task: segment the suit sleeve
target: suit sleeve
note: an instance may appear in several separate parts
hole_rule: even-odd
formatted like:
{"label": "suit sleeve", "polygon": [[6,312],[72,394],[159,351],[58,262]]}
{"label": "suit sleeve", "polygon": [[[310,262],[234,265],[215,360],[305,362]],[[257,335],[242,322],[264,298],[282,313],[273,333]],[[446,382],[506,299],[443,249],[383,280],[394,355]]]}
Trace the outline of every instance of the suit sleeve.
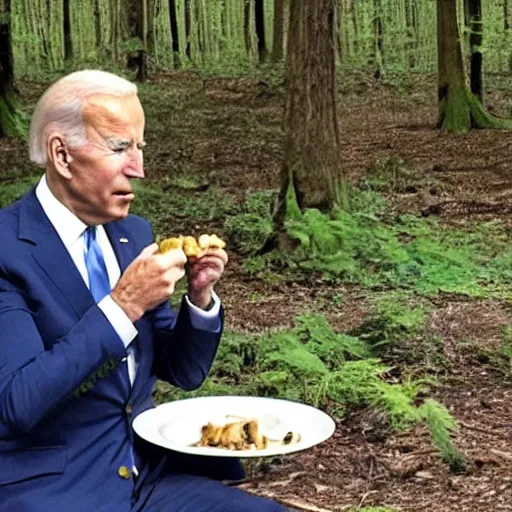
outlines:
{"label": "suit sleeve", "polygon": [[66,335],[56,341],[49,349],[45,347],[37,328],[34,315],[23,293],[8,281],[0,276],[0,438],[9,433],[30,432],[41,422],[70,399],[73,393],[87,377],[109,360],[119,361],[125,354],[125,349],[115,331],[97,306],[91,307]]}
{"label": "suit sleeve", "polygon": [[196,389],[202,385],[209,372],[217,351],[221,336],[223,324],[223,310],[220,311],[220,329],[212,331],[198,329],[191,324],[189,308],[183,299],[177,320],[167,304],[162,305],[154,312],[155,348],[153,370],[156,376],[182,389],[189,390]]}

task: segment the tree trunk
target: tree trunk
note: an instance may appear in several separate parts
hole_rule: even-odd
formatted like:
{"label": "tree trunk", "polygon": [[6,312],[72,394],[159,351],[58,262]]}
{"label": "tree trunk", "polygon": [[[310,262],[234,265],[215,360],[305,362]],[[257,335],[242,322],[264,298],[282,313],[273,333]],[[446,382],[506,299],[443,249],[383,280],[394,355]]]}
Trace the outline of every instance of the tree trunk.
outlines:
{"label": "tree trunk", "polygon": [[407,33],[407,39],[405,47],[408,58],[409,67],[412,69],[416,66],[415,54],[415,50],[417,46],[417,31],[415,13],[415,4],[414,0],[406,0],[405,6],[405,10]]}
{"label": "tree trunk", "polygon": [[290,8],[290,21],[287,50],[287,82],[285,116],[284,121],[285,143],[284,147],[285,153],[281,173],[281,186],[275,218],[277,233],[282,233],[286,211],[286,199],[288,191],[294,189],[298,205],[301,209],[316,208],[327,211],[340,202],[338,193],[342,182],[339,158],[339,137],[336,106],[336,80],[335,57],[336,52],[334,22],[335,16],[335,0],[292,0]]}
{"label": "tree trunk", "polygon": [[374,33],[374,60],[373,65],[375,66],[374,77],[379,80],[383,74],[383,18],[382,20],[383,13],[381,0],[374,0],[374,19],[373,23]]}
{"label": "tree trunk", "polygon": [[94,9],[95,23],[95,34],[96,48],[99,54],[103,56],[102,45],[101,23],[100,6],[100,0],[96,0]]}
{"label": "tree trunk", "polygon": [[261,62],[265,61],[267,56],[268,52],[266,44],[265,27],[264,8],[264,0],[255,0],[255,28],[257,39],[257,44],[259,60]]}
{"label": "tree trunk", "polygon": [[180,56],[180,49],[179,34],[177,18],[176,5],[176,0],[169,0],[169,7],[170,25],[172,41],[173,60],[174,66],[177,69],[181,67]]}
{"label": "tree trunk", "polygon": [[[504,28],[508,42],[510,40],[511,25],[510,22],[510,7],[509,0],[504,0],[503,6]],[[512,51],[508,56],[508,68],[511,73],[512,71]]]}
{"label": "tree trunk", "polygon": [[455,133],[466,133],[472,128],[512,128],[512,123],[508,120],[496,118],[487,113],[480,102],[471,92],[466,84],[466,80],[457,20],[457,0],[437,0],[437,28],[438,50],[438,87],[439,109],[439,126],[444,130]]}
{"label": "tree trunk", "polygon": [[73,53],[71,31],[71,21],[70,4],[70,0],[63,0],[63,27],[64,49],[64,60],[68,61],[73,58]]}
{"label": "tree trunk", "polygon": [[272,54],[271,58],[273,62],[279,62],[283,59],[284,53],[284,31],[285,9],[285,0],[274,0],[274,9],[273,32],[273,41]]}
{"label": "tree trunk", "polygon": [[136,69],[136,80],[142,82],[146,81],[147,77],[147,60],[146,43],[147,21],[147,5],[146,0],[128,0],[126,4],[128,16],[128,34],[130,38],[139,40],[140,48],[132,53],[128,59],[128,66]]}
{"label": "tree trunk", "polygon": [[483,37],[483,26],[482,15],[481,0],[468,0],[467,6],[468,8],[468,14],[470,21],[470,90],[483,104],[483,56],[480,48],[481,48]]}
{"label": "tree trunk", "polygon": [[252,0],[244,0],[244,37],[246,52],[249,57],[252,53],[252,40],[250,26],[251,28],[251,6]]}
{"label": "tree trunk", "polygon": [[188,59],[191,60],[192,56],[191,55],[191,41],[190,43],[191,35],[191,6],[190,4],[191,0],[184,0],[184,14],[186,45],[185,51]]}
{"label": "tree trunk", "polygon": [[14,88],[14,75],[10,19],[11,15],[11,0],[0,0],[0,137],[14,137],[26,139],[26,123],[19,111],[19,107]]}

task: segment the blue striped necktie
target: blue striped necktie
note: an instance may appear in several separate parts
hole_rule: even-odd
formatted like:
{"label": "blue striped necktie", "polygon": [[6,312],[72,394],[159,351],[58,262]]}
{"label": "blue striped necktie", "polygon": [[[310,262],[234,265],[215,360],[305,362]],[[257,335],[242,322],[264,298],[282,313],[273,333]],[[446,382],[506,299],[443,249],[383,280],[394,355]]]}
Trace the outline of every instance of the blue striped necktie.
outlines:
{"label": "blue striped necktie", "polygon": [[84,257],[89,279],[89,287],[94,299],[96,303],[100,302],[104,297],[110,294],[111,289],[105,262],[101,248],[96,238],[97,232],[96,226],[89,226],[84,233],[85,250]]}

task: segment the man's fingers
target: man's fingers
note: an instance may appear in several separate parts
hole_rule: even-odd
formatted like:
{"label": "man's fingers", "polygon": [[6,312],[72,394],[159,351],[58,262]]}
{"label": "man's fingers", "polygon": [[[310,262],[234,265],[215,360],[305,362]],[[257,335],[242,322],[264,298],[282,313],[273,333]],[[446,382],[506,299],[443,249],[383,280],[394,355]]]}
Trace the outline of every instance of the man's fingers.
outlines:
{"label": "man's fingers", "polygon": [[150,257],[158,251],[158,244],[154,243],[152,243],[141,251],[137,258],[141,258],[142,259]]}
{"label": "man's fingers", "polygon": [[170,267],[173,266],[183,267],[187,262],[187,258],[185,254],[182,249],[176,248],[157,255],[164,263],[164,266]]}

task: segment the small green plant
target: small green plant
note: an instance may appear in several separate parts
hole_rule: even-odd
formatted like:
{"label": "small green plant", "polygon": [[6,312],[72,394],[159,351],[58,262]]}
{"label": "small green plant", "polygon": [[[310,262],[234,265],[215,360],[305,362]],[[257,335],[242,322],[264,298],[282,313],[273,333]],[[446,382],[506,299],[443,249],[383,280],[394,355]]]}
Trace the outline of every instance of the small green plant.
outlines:
{"label": "small green plant", "polygon": [[34,186],[38,181],[40,177],[21,177],[19,178],[13,178],[12,182],[3,183],[0,189],[0,209],[7,206],[16,200],[20,198]]}
{"label": "small green plant", "polygon": [[341,333],[336,333],[323,315],[309,313],[297,317],[294,329],[255,336],[227,333],[219,350],[211,375],[202,388],[191,393],[180,392],[160,383],[157,389],[157,400],[166,400],[186,396],[233,394],[276,397],[302,401],[318,407],[327,408],[340,418],[350,408],[371,407],[383,415],[392,429],[407,429],[417,423],[424,423],[431,431],[433,441],[444,459],[453,466],[460,457],[449,436],[455,422],[446,409],[436,407],[437,402],[431,400],[421,405],[417,404],[419,394],[426,391],[433,383],[433,379],[415,379],[409,377],[400,382],[390,378],[390,367],[372,355],[371,347],[361,339]]}
{"label": "small green plant", "polygon": [[273,229],[271,211],[271,207],[275,193],[271,192],[254,192],[248,194],[245,202],[242,206],[240,212],[229,217],[224,224],[224,228],[230,241],[237,249],[240,254],[244,255],[253,254],[262,248],[263,244],[272,233]]}

